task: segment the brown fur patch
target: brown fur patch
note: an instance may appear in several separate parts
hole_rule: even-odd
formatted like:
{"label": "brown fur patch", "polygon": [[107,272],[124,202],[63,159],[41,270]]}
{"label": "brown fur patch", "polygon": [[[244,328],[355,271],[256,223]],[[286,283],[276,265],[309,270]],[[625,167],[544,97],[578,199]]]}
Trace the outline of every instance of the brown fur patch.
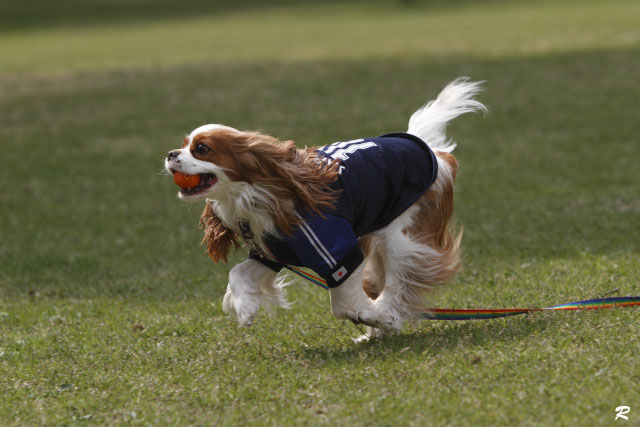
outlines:
{"label": "brown fur patch", "polygon": [[[235,157],[234,153],[231,151],[233,147],[228,143],[229,139],[227,133],[231,134],[231,131],[223,130],[218,130],[196,135],[193,139],[190,148],[191,153],[194,158],[216,164],[224,169],[231,180],[235,181],[239,181],[243,180],[241,171]],[[207,154],[203,155],[198,154],[195,149],[199,143],[204,143],[210,150]]]}
{"label": "brown fur patch", "polygon": [[385,265],[383,256],[377,249],[372,235],[364,235],[359,241],[359,246],[366,258],[367,265],[366,263],[363,273],[363,281],[362,286],[364,291],[368,297],[374,300],[378,298],[384,288],[385,272]]}
{"label": "brown fur patch", "polygon": [[416,240],[438,250],[442,255],[441,269],[428,285],[441,285],[451,281],[459,269],[459,244],[461,236],[449,222],[452,216],[454,207],[454,184],[458,166],[457,161],[453,155],[445,152],[439,152],[436,154],[450,166],[452,173],[451,179],[442,183],[443,187],[442,193],[432,186],[419,201],[420,209],[407,231]]}
{"label": "brown fur patch", "polygon": [[200,221],[200,228],[204,230],[204,237],[201,243],[206,249],[208,255],[216,264],[220,261],[226,262],[231,248],[233,245],[236,249],[240,247],[237,235],[231,230],[224,226],[222,222],[212,209],[211,204],[207,202],[201,214]]}

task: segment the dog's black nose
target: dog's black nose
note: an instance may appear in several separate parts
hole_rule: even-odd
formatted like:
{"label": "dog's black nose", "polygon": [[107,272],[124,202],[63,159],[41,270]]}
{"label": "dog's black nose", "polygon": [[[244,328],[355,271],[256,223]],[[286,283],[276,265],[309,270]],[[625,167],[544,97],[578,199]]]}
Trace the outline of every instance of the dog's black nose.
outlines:
{"label": "dog's black nose", "polygon": [[173,159],[178,157],[180,153],[179,150],[173,150],[169,152],[167,158],[169,159]]}

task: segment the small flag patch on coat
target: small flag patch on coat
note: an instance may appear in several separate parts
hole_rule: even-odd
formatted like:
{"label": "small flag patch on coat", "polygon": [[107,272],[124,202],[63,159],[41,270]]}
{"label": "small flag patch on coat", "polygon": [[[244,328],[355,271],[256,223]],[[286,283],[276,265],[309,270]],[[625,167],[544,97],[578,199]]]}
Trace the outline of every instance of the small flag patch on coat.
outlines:
{"label": "small flag patch on coat", "polygon": [[340,281],[346,275],[348,271],[347,270],[343,265],[342,267],[333,273],[332,276],[335,281]]}

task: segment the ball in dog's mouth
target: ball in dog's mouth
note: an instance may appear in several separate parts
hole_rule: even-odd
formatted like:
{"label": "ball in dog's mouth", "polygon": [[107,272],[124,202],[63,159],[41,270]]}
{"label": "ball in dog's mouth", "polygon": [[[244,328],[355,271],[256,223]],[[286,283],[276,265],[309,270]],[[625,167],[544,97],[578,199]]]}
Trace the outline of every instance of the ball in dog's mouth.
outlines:
{"label": "ball in dog's mouth", "polygon": [[185,195],[191,195],[199,193],[213,186],[217,182],[217,178],[213,173],[209,173],[194,175],[185,174],[176,170],[172,170],[174,182],[180,187],[180,192]]}

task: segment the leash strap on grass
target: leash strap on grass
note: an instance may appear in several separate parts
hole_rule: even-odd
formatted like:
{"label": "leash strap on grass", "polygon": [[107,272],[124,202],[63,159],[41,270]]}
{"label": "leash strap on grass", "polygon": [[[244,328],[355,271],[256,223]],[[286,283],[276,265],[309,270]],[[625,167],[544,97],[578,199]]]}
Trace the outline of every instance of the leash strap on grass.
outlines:
{"label": "leash strap on grass", "polygon": [[[551,310],[560,310],[564,311],[573,310],[590,310],[634,306],[640,306],[640,297],[614,297],[610,298],[594,299],[568,303],[542,308],[491,309],[431,309],[426,313],[419,316],[424,319],[435,320],[462,320],[485,319],[492,319],[524,314],[529,312]],[[285,267],[294,273],[307,280],[326,290],[329,289],[324,280],[307,272],[283,263]]]}
{"label": "leash strap on grass", "polygon": [[594,299],[568,303],[544,308],[497,309],[429,309],[429,312],[422,314],[421,318],[425,319],[440,320],[461,320],[484,319],[491,319],[512,316],[536,311],[555,310],[590,310],[640,305],[640,297],[611,297],[613,298]]}

